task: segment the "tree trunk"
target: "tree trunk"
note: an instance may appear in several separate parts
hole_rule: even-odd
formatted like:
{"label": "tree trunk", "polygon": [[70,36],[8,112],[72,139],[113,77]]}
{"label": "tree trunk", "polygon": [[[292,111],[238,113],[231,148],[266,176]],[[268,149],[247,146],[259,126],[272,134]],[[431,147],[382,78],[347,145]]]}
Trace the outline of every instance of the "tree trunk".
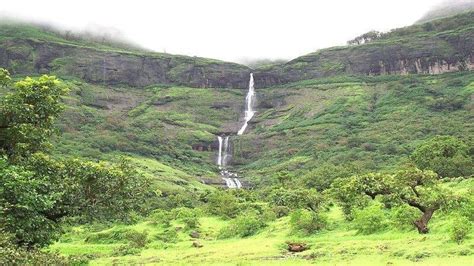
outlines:
{"label": "tree trunk", "polygon": [[417,228],[419,233],[421,234],[425,234],[429,232],[429,228],[427,226],[435,210],[436,209],[428,209],[424,211],[423,214],[420,219],[416,220],[414,223],[414,224]]}

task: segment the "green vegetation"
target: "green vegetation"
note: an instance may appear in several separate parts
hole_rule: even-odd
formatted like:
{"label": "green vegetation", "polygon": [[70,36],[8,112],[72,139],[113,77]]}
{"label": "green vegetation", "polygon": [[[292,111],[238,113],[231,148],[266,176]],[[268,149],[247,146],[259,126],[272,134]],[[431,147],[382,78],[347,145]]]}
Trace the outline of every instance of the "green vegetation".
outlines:
{"label": "green vegetation", "polygon": [[[433,44],[438,56],[461,55],[451,49],[452,39],[471,36],[472,12],[449,19],[395,30],[386,34],[372,33],[361,36],[355,43],[369,43],[342,48],[332,48],[288,63],[282,68],[304,72],[304,80],[263,88],[256,72],[257,112],[244,135],[231,137],[232,163],[228,169],[250,184],[247,189],[221,189],[204,183],[222,182],[215,160],[218,146],[216,135],[234,132],[239,128],[245,90],[222,88],[214,83],[196,83],[183,72],[192,71],[185,63],[170,61],[165,84],[129,87],[119,80],[101,83],[95,70],[90,70],[93,83],[75,70],[76,57],[60,57],[45,65],[65,74],[60,80],[52,76],[27,77],[11,76],[8,71],[0,68],[0,264],[71,265],[150,264],[179,265],[305,265],[309,264],[400,265],[472,264],[474,240],[472,227],[474,220],[473,102],[474,73],[466,71],[436,75],[346,75],[348,51],[376,54],[372,48],[403,46],[401,51],[419,51],[412,46]],[[145,56],[147,52],[106,43],[88,44],[92,40],[68,38],[60,34],[21,26],[0,28],[0,40],[24,40],[105,52]],[[9,62],[15,73],[33,73],[31,63]],[[218,62],[194,57],[192,66],[213,68]],[[12,45],[8,51],[33,57],[27,45]],[[201,72],[206,78],[222,80],[215,72]],[[315,69],[330,77],[310,79]],[[189,88],[172,83],[179,79],[187,79]],[[306,248],[298,250],[292,248],[296,243]],[[336,58],[324,57],[324,53],[336,54]]]}

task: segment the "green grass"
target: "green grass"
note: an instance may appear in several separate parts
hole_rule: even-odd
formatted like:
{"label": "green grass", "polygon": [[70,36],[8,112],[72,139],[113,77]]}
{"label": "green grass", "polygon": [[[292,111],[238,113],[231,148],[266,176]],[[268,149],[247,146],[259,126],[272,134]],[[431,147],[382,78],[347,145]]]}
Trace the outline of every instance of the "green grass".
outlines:
{"label": "green grass", "polygon": [[[345,221],[339,208],[332,208],[328,213],[330,224],[329,229],[310,236],[301,236],[290,231],[288,218],[282,218],[271,223],[259,233],[251,237],[220,240],[216,238],[218,231],[229,222],[218,218],[206,216],[200,219],[200,229],[201,237],[197,240],[204,246],[200,248],[191,247],[193,241],[183,229],[179,229],[177,242],[169,243],[153,240],[153,235],[162,233],[164,229],[147,221],[143,221],[133,225],[117,225],[102,231],[91,233],[80,227],[65,235],[63,239],[48,248],[66,255],[94,254],[98,257],[91,261],[91,265],[132,264],[197,265],[306,265],[310,264],[325,265],[379,265],[383,264],[406,265],[444,265],[447,261],[454,265],[468,265],[474,261],[472,232],[467,241],[460,245],[449,240],[449,219],[436,214],[431,223],[432,231],[426,235],[420,235],[414,231],[404,232],[389,228],[381,233],[369,235],[360,235],[351,228],[351,224]],[[123,241],[99,245],[84,242],[89,235],[103,233],[119,229],[124,230],[147,231],[152,240],[139,254],[127,256],[113,256],[113,250]],[[301,253],[293,254],[285,250],[285,241],[300,241],[310,245],[310,249]],[[173,222],[171,227],[178,228],[183,227],[179,222]]]}

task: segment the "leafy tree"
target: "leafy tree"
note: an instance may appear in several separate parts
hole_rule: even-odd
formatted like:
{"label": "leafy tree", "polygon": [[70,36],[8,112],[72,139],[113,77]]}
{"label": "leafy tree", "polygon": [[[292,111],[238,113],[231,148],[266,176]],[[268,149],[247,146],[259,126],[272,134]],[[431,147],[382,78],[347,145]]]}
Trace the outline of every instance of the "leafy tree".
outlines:
{"label": "leafy tree", "polygon": [[474,166],[472,158],[469,154],[469,149],[467,145],[457,138],[450,136],[437,136],[428,140],[415,149],[415,150],[411,156],[411,158],[418,168],[423,169],[427,169],[435,171],[440,176],[445,177],[468,176],[474,174]]}
{"label": "leafy tree", "polygon": [[371,173],[363,175],[354,176],[347,180],[336,182],[333,187],[333,194],[342,204],[346,211],[350,209],[349,205],[358,206],[367,204],[368,200],[381,196],[384,202],[388,205],[406,204],[417,209],[422,213],[420,217],[413,222],[420,233],[429,233],[428,224],[434,212],[447,204],[448,199],[450,196],[450,191],[443,189],[440,185],[440,181],[436,173],[428,170],[423,171],[415,168],[411,169],[402,170],[394,174]]}
{"label": "leafy tree", "polygon": [[277,188],[279,189],[273,190],[269,196],[270,203],[274,206],[282,206],[287,207],[291,209],[300,209],[304,208],[312,211],[317,212],[319,208],[323,202],[322,196],[316,190],[312,189],[293,189]]}
{"label": "leafy tree", "polygon": [[290,216],[290,224],[294,232],[303,232],[306,236],[317,232],[325,228],[327,224],[327,217],[318,212],[311,211],[304,209],[299,209],[292,212]]}
{"label": "leafy tree", "polygon": [[206,200],[207,202],[207,209],[209,213],[221,216],[225,218],[233,218],[237,216],[240,211],[238,199],[232,194],[226,191],[217,191],[208,195]]}
{"label": "leafy tree", "polygon": [[338,165],[328,163],[320,166],[310,171],[302,177],[307,187],[314,188],[318,190],[318,191],[322,191],[328,189],[331,185],[333,181],[339,178],[348,177],[360,171],[355,165],[350,165],[346,166]]}
{"label": "leafy tree", "polygon": [[[3,98],[0,103],[0,150],[4,152],[11,160],[16,160],[38,151],[44,150],[48,145],[48,140],[54,132],[54,121],[63,108],[61,102],[61,96],[65,95],[68,91],[55,77],[45,75],[37,79],[27,78],[16,83],[11,89],[12,91]],[[0,68],[0,84],[8,86],[10,78],[6,70]]]}
{"label": "leafy tree", "polygon": [[110,165],[103,163],[84,162],[76,159],[57,161],[46,155],[37,153],[32,155],[25,165],[10,165],[6,159],[0,160],[0,227],[15,236],[17,244],[31,247],[36,246],[44,246],[57,239],[61,230],[62,219],[67,216],[80,216],[86,220],[97,219],[114,219],[127,220],[132,210],[139,210],[148,195],[148,181],[135,173],[126,162],[116,165]]}
{"label": "leafy tree", "polygon": [[359,36],[354,39],[347,42],[349,46],[350,45],[358,45],[370,42],[378,39],[382,37],[384,35],[380,32],[376,31],[370,31],[368,32],[363,34]]}
{"label": "leafy tree", "polygon": [[263,228],[267,226],[264,219],[263,219],[255,212],[245,212],[238,216],[233,220],[232,220],[228,226],[221,229],[218,236],[220,238],[228,238],[237,236],[242,237],[246,237],[251,236],[255,234]]}
{"label": "leafy tree", "polygon": [[5,159],[0,159],[0,227],[12,234],[15,238],[15,243],[21,246],[27,246],[32,247],[36,245],[41,246],[49,244],[51,240],[56,239],[61,231],[53,214],[55,211],[57,201],[61,198],[62,194],[60,191],[51,192],[50,176],[43,176],[40,178],[35,178],[35,173],[20,166],[9,165]]}
{"label": "leafy tree", "polygon": [[117,219],[126,221],[131,211],[140,209],[146,198],[153,196],[150,192],[148,180],[136,172],[128,162],[127,160],[123,159],[117,164],[111,164],[103,162],[90,162],[77,159],[72,159],[56,160],[47,155],[40,153],[35,153],[28,161],[28,168],[36,173],[36,178],[40,178],[44,176],[52,176],[51,185],[63,192],[61,198],[57,203],[56,216],[61,217],[68,215],[81,216],[87,219]]}

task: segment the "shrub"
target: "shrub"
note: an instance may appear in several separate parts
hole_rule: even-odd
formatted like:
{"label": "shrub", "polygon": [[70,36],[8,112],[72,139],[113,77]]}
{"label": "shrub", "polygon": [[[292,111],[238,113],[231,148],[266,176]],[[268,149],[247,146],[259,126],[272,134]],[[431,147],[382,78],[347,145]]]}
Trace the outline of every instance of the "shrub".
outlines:
{"label": "shrub", "polygon": [[155,235],[154,239],[167,243],[176,243],[178,239],[178,235],[175,228],[167,228],[163,233]]}
{"label": "shrub", "polygon": [[415,229],[414,224],[413,226],[414,221],[418,219],[420,215],[420,211],[414,208],[407,205],[401,205],[396,207],[391,210],[391,219],[393,226],[401,230],[406,230]]}
{"label": "shrub", "polygon": [[122,245],[117,248],[113,251],[113,256],[120,256],[135,255],[140,253],[141,251],[141,249],[132,245],[128,244],[130,245]]}
{"label": "shrub", "polygon": [[238,200],[235,196],[228,192],[222,191],[217,191],[207,196],[207,211],[211,214],[218,215],[225,218],[233,218],[237,216],[240,211],[239,206]]}
{"label": "shrub", "polygon": [[198,227],[199,227],[199,223],[198,214],[195,210],[188,208],[184,207],[180,207],[182,208],[173,209],[171,213],[172,217],[183,222],[184,222],[186,231],[187,230],[194,229]]}
{"label": "shrub", "polygon": [[165,227],[170,227],[171,224],[170,223],[172,219],[172,217],[171,213],[165,210],[156,210],[149,216],[149,220],[155,225],[159,225]]}
{"label": "shrub", "polygon": [[461,216],[457,217],[453,220],[453,222],[451,232],[451,239],[457,243],[460,244],[465,240],[471,229],[471,223],[468,218]]}
{"label": "shrub", "polygon": [[385,228],[386,224],[386,218],[383,210],[381,204],[373,204],[363,209],[355,210],[353,223],[356,230],[358,230],[358,233],[365,234],[370,234],[381,231]]}
{"label": "shrub", "polygon": [[415,150],[411,156],[411,158],[418,168],[423,169],[428,169],[432,170],[442,177],[449,177],[468,176],[472,174],[474,170],[472,159],[469,155],[469,147],[463,141],[451,136],[437,136],[426,141],[415,149]]}
{"label": "shrub", "polygon": [[145,232],[129,231],[130,232],[126,233],[126,239],[131,242],[128,244],[133,247],[142,248],[146,246],[148,242],[148,232],[144,231]]}
{"label": "shrub", "polygon": [[316,190],[312,189],[296,189],[290,190],[282,188],[277,189],[272,191],[269,197],[270,203],[274,206],[283,206],[287,207],[291,209],[298,209],[305,208],[310,209],[314,211],[318,209],[322,203],[322,198],[320,194]]}
{"label": "shrub", "polygon": [[222,229],[219,233],[218,237],[220,238],[241,237],[246,237],[251,236],[255,234],[260,230],[266,226],[266,224],[262,218],[258,214],[250,212],[251,213],[247,212],[239,216],[231,221],[230,225]]}
{"label": "shrub", "polygon": [[286,216],[290,213],[291,209],[285,206],[275,206],[274,208],[273,206],[273,211],[278,219],[279,218]]}
{"label": "shrub", "polygon": [[315,212],[302,209],[300,209],[291,213],[290,219],[290,223],[291,227],[294,232],[301,232],[306,235],[313,234],[321,230],[326,227],[327,223],[327,219],[324,215]]}
{"label": "shrub", "polygon": [[130,232],[130,229],[124,228],[116,228],[102,232],[92,234],[88,236],[85,240],[86,243],[103,244],[112,244],[120,242],[126,242],[127,240],[127,236]]}
{"label": "shrub", "polygon": [[13,235],[0,231],[0,265],[70,265],[73,261],[59,255],[60,254],[47,252],[35,249],[26,249],[18,246],[13,243],[14,239]]}
{"label": "shrub", "polygon": [[241,208],[243,212],[256,212],[258,216],[265,221],[268,222],[273,221],[277,218],[274,211],[269,207],[267,203],[261,203],[250,202],[242,204],[241,203]]}

